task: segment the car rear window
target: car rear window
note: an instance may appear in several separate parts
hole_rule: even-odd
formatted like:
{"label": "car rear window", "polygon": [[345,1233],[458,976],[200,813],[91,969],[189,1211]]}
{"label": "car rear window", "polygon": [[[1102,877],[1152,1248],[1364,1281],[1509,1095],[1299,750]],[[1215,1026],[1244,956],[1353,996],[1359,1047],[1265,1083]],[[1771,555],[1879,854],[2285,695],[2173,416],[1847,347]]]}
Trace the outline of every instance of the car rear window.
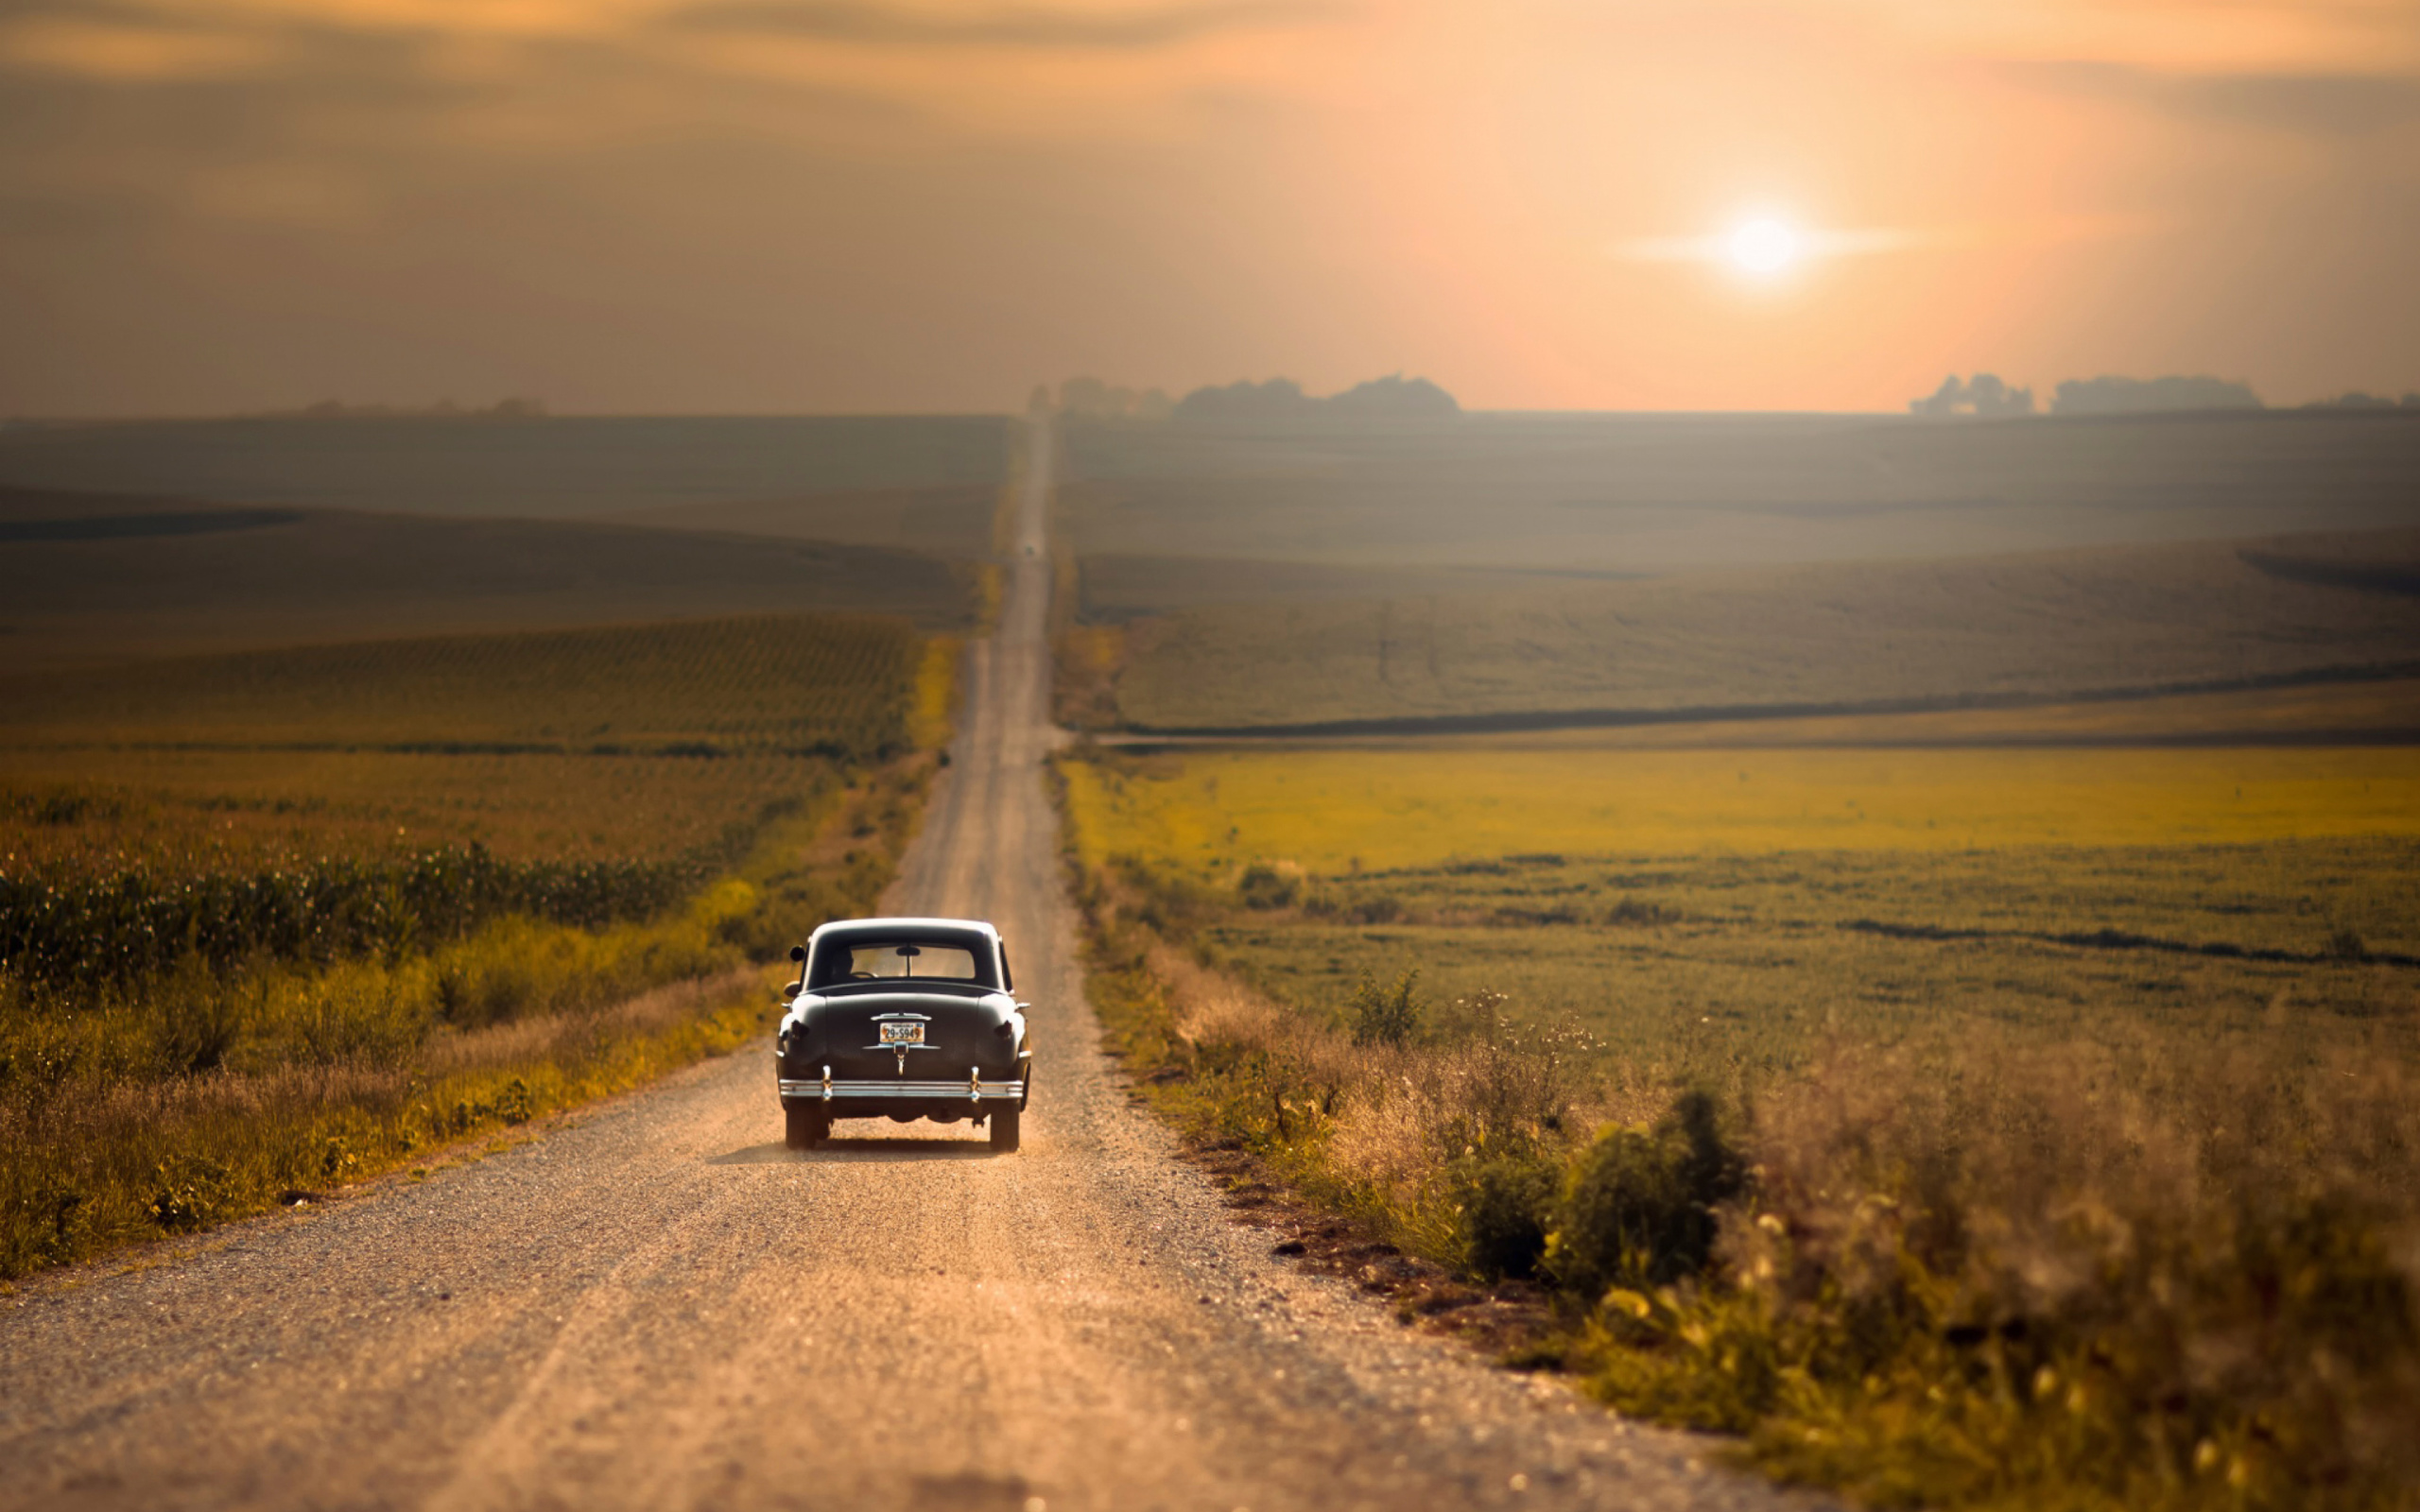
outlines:
{"label": "car rear window", "polygon": [[963,982],[979,982],[974,953],[966,949],[921,942],[890,941],[853,944],[849,949],[846,970],[834,971],[834,980],[925,979]]}

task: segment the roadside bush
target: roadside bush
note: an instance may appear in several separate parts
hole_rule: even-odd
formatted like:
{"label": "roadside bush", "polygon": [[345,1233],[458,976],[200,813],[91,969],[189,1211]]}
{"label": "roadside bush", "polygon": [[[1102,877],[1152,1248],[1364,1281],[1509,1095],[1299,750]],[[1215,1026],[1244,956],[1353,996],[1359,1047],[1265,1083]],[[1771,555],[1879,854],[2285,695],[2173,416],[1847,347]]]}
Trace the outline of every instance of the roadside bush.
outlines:
{"label": "roadside bush", "polygon": [[1468,1161],[1457,1173],[1463,1267],[1474,1278],[1488,1281],[1532,1277],[1547,1246],[1547,1231],[1560,1183],[1558,1163],[1547,1158],[1507,1156]]}
{"label": "roadside bush", "polygon": [[1364,974],[1349,1004],[1352,1040],[1357,1045],[1384,1045],[1397,1048],[1409,1043],[1421,1028],[1422,1005],[1412,995],[1420,972],[1413,968],[1382,988],[1373,975]]}
{"label": "roadside bush", "polygon": [[1679,1099],[1668,1115],[1651,1130],[1619,1126],[1605,1129],[1573,1162],[1565,1178],[1544,1266],[1559,1284],[1590,1298],[1613,1286],[1656,1286],[1703,1272],[1713,1256],[1718,1206],[1739,1195],[1746,1182],[1745,1160],[1723,1138],[1711,1096],[1691,1091]]}
{"label": "roadside bush", "polygon": [[1180,943],[1187,941],[1198,925],[1224,914],[1227,904],[1224,893],[1196,881],[1132,857],[1113,857],[1111,882],[1116,887],[1122,908],[1131,919],[1162,937]]}
{"label": "roadside bush", "polygon": [[[1595,1393],[1630,1415],[1743,1435],[1737,1452],[1784,1480],[1834,1487],[1864,1505],[2118,1512],[2415,1512],[2420,1488],[2420,1091],[2393,1056],[2247,1038],[2189,1040],[2167,1023],[2048,1048],[1962,1023],[1956,1037],[1912,1036],[1899,1052],[1834,1053],[1782,1075],[1741,1079],[1736,1104],[1691,1092],[1652,1117],[1668,1083],[1535,1029],[1515,1034],[1491,1001],[1417,1007],[1410,977],[1367,977],[1340,1018],[1264,997],[1210,969],[1222,955],[1154,943],[1115,879],[1086,875],[1095,1003],[1148,1097],[1202,1138],[1249,1150],[1305,1199],[1367,1220],[1401,1247],[1487,1280],[1531,1273],[1570,1293],[1580,1337],[1555,1346]],[[2377,965],[2370,1013],[2405,1012],[2409,986]],[[1695,916],[1643,903],[1610,919],[1643,925]],[[1329,881],[1305,905],[1341,914],[1348,888]],[[2280,991],[2269,1013],[2279,1023],[2314,1010]],[[1195,913],[1185,927],[1215,945],[1218,920]]]}
{"label": "roadside bush", "polygon": [[2026,1054],[1985,1044],[1920,1074],[1887,1057],[1839,1060],[1767,1096],[1758,1115],[1756,1193],[1724,1210],[1716,1270],[1701,1287],[1608,1291],[1592,1323],[1592,1386],[1625,1412],[1748,1433],[1750,1453],[1769,1469],[1883,1505],[2387,1509],[2412,1507],[2420,1477],[2420,1289],[2410,1213],[2420,1177],[2420,1131],[2408,1081],[2391,1069],[2321,1064],[2298,1074],[2214,1053],[2120,1066],[2083,1050]]}

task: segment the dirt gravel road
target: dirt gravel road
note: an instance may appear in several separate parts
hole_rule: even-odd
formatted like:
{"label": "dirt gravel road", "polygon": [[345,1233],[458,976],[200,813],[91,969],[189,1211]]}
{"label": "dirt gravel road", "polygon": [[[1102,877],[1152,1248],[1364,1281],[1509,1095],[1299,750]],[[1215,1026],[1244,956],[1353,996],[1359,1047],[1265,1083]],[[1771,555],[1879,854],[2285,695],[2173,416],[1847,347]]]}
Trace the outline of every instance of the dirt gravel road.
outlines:
{"label": "dirt gravel road", "polygon": [[993,918],[1011,940],[1037,1029],[1038,1092],[1021,1154],[995,1158],[971,1129],[882,1124],[808,1156],[783,1150],[769,1055],[760,1048],[693,1069],[511,1152],[304,1212],[242,1226],[199,1254],[155,1268],[44,1280],[0,1305],[0,1507],[223,1507],[1028,1509],[1742,1508],[1810,1503],[1698,1463],[1703,1445],[1619,1422],[1552,1384],[1494,1370],[1455,1344],[1411,1332],[1343,1285],[1275,1261],[1116,1088],[1081,1001],[1070,916],[1058,885],[1054,823],[1036,767],[1046,747],[1046,450],[1038,444],[1004,627],[973,659],[972,707],[951,770],[894,898],[901,910]]}

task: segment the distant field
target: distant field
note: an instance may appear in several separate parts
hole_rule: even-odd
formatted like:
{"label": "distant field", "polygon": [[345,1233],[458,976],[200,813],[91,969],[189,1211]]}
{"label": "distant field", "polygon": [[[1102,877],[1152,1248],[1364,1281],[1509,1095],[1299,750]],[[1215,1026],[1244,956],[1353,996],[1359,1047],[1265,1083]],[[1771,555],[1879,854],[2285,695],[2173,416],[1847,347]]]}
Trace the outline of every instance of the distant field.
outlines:
{"label": "distant field", "polygon": [[[1082,605],[1058,635],[1061,717],[1107,733],[1057,758],[1092,953],[1088,989],[1142,1096],[1239,1168],[1460,1275],[1398,1305],[1451,1316],[1508,1275],[1560,1294],[1572,1332],[1522,1356],[1578,1369],[1619,1411],[1738,1433],[1775,1472],[1888,1505],[2392,1504],[2411,1483],[2393,1425],[2411,1418],[2407,1279],[2382,1260],[2412,1224],[2420,1009],[2420,423],[2197,416],[1956,425],[1816,417],[1483,418],[1415,430],[1078,426],[1063,508]],[[1525,579],[1464,592],[1446,574],[1471,566]]]}
{"label": "distant field", "polygon": [[103,674],[21,679],[0,684],[0,844],[11,870],[29,866],[92,873],[134,861],[188,873],[279,864],[301,856],[404,854],[475,840],[515,859],[671,860],[710,849],[820,782],[819,763],[882,759],[928,737],[918,687],[946,684],[946,645],[936,660],[904,622],[872,617],[788,616],[516,635],[378,643],[153,662]]}
{"label": "distant field", "polygon": [[713,755],[754,751],[873,756],[906,748],[908,712],[901,697],[923,653],[910,624],[893,617],[795,614],[503,635],[372,642],[148,662],[103,673],[54,674],[0,683],[0,740],[109,744],[226,742],[249,746],[522,747],[585,751]]}
{"label": "distant field", "polygon": [[[1138,750],[1246,748],[1557,750],[1940,747],[2420,745],[2420,679],[2364,678],[2204,693],[2092,699],[2079,702],[1940,709],[1908,713],[1681,719],[1501,730],[1283,736],[1238,734],[1183,736],[1109,733],[1095,736],[1103,746]],[[1072,630],[1063,666],[1097,643],[1108,646],[1095,660],[1114,657],[1117,648],[1115,626]]]}
{"label": "distant field", "polygon": [[1993,749],[1377,749],[1201,750],[1068,764],[1070,802],[1087,860],[1133,852],[1211,878],[1253,861],[1288,863],[1328,876],[1544,852],[1641,857],[1819,851],[1974,851],[2012,848],[2245,844],[2369,835],[2420,838],[2420,754],[2391,748]]}
{"label": "distant field", "polygon": [[1211,606],[1404,598],[1509,593],[1548,585],[1614,580],[1632,576],[1599,571],[1468,567],[1370,567],[1312,562],[1173,557],[1098,556],[1080,558],[1075,613],[1088,625],[1114,625],[1152,615]]}
{"label": "distant field", "polygon": [[809,610],[870,610],[905,615],[930,628],[957,628],[971,620],[973,569],[925,553],[568,522],[413,518],[305,509],[228,509],[185,499],[0,490],[0,674],[113,663],[148,656],[441,632],[482,631]]}
{"label": "distant field", "polygon": [[[2373,677],[2411,671],[2420,641],[2420,595],[2400,589],[2397,573],[2420,561],[2420,531],[2135,547],[1941,561],[1810,566],[1619,582],[1540,586],[1526,593],[1208,607],[1129,626],[1113,691],[1117,719],[1133,728],[1170,730],[1399,724],[1528,716],[1675,717],[1695,712],[1776,713],[2125,696],[2348,675]],[[2375,579],[2345,580],[2343,562],[2358,556]]]}
{"label": "distant field", "polygon": [[1503,567],[1631,573],[1796,562],[1939,558],[2122,543],[2420,525],[2420,417],[2284,412],[1941,423],[1876,416],[1468,415],[1450,424],[1292,427],[1067,423],[1064,535],[1080,556],[1212,558],[1368,566]]}
{"label": "distant field", "polygon": [[994,523],[1000,507],[1000,489],[992,485],[831,491],[784,498],[659,507],[613,514],[612,521],[683,530],[871,546],[955,559],[978,558],[993,555]]}
{"label": "distant field", "polygon": [[1339,1015],[1358,980],[1417,968],[1430,1003],[1501,991],[1523,1021],[1568,1017],[1587,1027],[1634,1076],[1737,1080],[1798,1065],[1824,1044],[1928,1040],[1968,1024],[2048,1040],[2217,1032],[2268,1044],[2290,1023],[2304,1054],[2357,1043],[2407,1058],[2420,988],[2420,761],[2411,749],[2229,750],[1208,751],[1063,762],[1072,831],[1089,866],[1132,857],[1206,902],[1192,928],[1220,961],[1286,1002],[1322,1017]]}
{"label": "distant field", "polygon": [[1010,423],[997,416],[871,417],[389,418],[250,419],[102,422],[28,427],[0,432],[0,484],[27,489],[158,494],[231,503],[437,515],[565,519],[676,506],[796,498],[821,492],[992,487],[1003,482]]}

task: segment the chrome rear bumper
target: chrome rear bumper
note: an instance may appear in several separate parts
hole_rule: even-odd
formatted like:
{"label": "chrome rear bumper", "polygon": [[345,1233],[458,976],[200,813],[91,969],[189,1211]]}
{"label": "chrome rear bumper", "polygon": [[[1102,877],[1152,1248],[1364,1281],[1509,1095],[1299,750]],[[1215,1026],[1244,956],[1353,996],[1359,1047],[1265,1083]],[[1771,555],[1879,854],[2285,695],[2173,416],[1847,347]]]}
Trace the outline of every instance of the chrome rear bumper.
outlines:
{"label": "chrome rear bumper", "polygon": [[827,1078],[817,1080],[779,1080],[780,1094],[785,1100],[836,1101],[859,1099],[979,1102],[995,1100],[1023,1102],[1026,1089],[1023,1079],[991,1081],[973,1077],[958,1081],[893,1078],[853,1080]]}

